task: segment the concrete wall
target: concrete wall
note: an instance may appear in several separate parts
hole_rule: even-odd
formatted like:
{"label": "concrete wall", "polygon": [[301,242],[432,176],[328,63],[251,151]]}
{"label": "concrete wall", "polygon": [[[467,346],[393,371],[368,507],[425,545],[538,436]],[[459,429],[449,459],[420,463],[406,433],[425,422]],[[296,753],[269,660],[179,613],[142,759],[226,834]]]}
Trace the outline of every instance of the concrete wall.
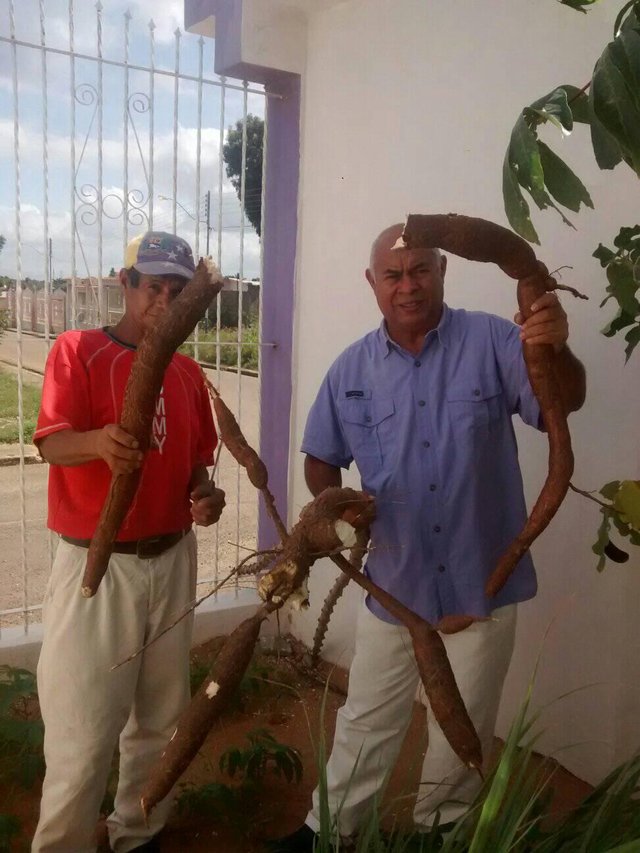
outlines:
{"label": "concrete wall", "polygon": [[[299,448],[305,418],[324,372],[342,348],[378,323],[378,311],[363,276],[373,235],[408,212],[457,212],[478,215],[506,224],[501,197],[501,166],[509,135],[521,107],[563,82],[583,85],[611,32],[617,4],[601,4],[583,16],[548,0],[487,0],[475,4],[458,0],[346,0],[338,4],[311,6],[308,19],[306,65],[303,75],[301,173],[295,307],[292,428],[290,459],[290,513],[293,518],[308,499]],[[598,576],[591,548],[600,516],[595,505],[571,493],[551,528],[533,548],[540,579],[539,597],[521,608],[518,642],[503,704],[500,727],[503,734],[523,695],[538,655],[542,657],[535,687],[538,703],[553,703],[544,714],[544,750],[566,749],[557,757],[582,777],[595,781],[637,747],[640,703],[640,641],[636,623],[640,599],[640,560],[636,552],[625,566],[610,565]],[[553,130],[544,136],[589,185],[596,207],[574,218],[579,230],[571,231],[551,211],[534,217],[543,244],[538,254],[551,268],[572,265],[562,278],[591,295],[588,304],[564,295],[574,350],[586,362],[590,394],[585,408],[571,419],[577,461],[574,483],[591,490],[612,479],[640,477],[638,446],[640,352],[625,369],[623,340],[607,340],[598,333],[613,311],[598,309],[606,280],[591,254],[600,240],[610,244],[619,227],[638,221],[638,184],[629,170],[600,173],[592,158],[587,131],[580,127],[568,141]],[[451,258],[445,292],[450,305],[485,309],[510,318],[515,310],[515,287],[499,270]],[[518,432],[528,500],[537,496],[546,468],[546,439],[523,428]],[[346,664],[351,654],[354,607],[359,595],[351,589],[335,615],[326,652]],[[307,642],[334,571],[328,562],[313,569],[311,613],[295,618],[294,628]],[[582,691],[561,701],[559,695],[580,687]]]}

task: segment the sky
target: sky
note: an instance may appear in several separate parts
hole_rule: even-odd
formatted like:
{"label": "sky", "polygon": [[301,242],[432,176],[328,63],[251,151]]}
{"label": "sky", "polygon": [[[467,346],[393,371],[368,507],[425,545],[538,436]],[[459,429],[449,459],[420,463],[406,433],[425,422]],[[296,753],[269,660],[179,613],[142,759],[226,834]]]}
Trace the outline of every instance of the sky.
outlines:
{"label": "sky", "polygon": [[[173,211],[175,206],[177,231],[196,248],[197,210],[204,219],[204,196],[211,192],[210,253],[217,259],[219,232],[222,236],[221,270],[231,276],[240,271],[240,234],[241,208],[235,191],[225,173],[220,193],[218,186],[222,89],[205,83],[202,91],[201,178],[197,186],[198,83],[180,79],[178,96],[177,189],[174,196],[174,76],[154,75],[153,192],[150,200],[150,74],[146,71],[128,70],[129,99],[125,100],[125,68],[103,64],[103,144],[98,146],[98,62],[88,59],[75,58],[75,99],[71,87],[71,62],[68,55],[46,53],[46,100],[41,50],[17,45],[21,240],[22,277],[43,279],[48,261],[45,237],[45,195],[44,114],[47,118],[48,232],[51,239],[53,278],[72,275],[72,208],[76,213],[76,269],[78,276],[98,275],[100,225],[97,207],[99,165],[102,161],[102,274],[121,267],[125,241],[145,230],[152,205],[154,230],[173,230]],[[125,55],[125,25],[129,18],[129,64],[150,66],[150,20],[154,22],[155,68],[174,72],[178,42],[180,74],[198,76],[200,37],[184,32],[183,0],[103,0],[101,19],[103,59],[122,63]],[[13,49],[6,41],[0,41],[0,169],[3,191],[0,201],[0,232],[8,241],[0,255],[0,275],[16,276],[16,164],[14,132]],[[70,51],[70,0],[15,0],[15,32],[17,41],[41,44],[41,8],[44,12],[45,43],[49,48]],[[91,0],[71,0],[75,54],[97,57],[98,11]],[[259,275],[259,239],[246,220],[242,273],[248,279]],[[243,92],[227,88],[224,97],[224,132],[243,115]],[[218,81],[213,69],[214,41],[203,39],[203,78]],[[10,37],[10,0],[0,0],[0,36]],[[247,111],[264,117],[264,95],[249,93]],[[129,221],[124,222],[125,161],[128,165]],[[72,164],[72,105],[75,101],[75,181]],[[198,254],[206,252],[206,226],[200,223]]]}

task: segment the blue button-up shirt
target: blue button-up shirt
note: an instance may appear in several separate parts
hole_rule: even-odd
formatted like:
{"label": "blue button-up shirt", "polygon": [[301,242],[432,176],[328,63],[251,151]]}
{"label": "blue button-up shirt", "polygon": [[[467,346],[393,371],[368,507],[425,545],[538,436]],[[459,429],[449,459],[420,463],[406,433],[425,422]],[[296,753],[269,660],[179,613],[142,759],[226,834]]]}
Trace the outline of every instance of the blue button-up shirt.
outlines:
{"label": "blue button-up shirt", "polygon": [[[308,418],[301,450],[335,467],[347,468],[355,460],[364,489],[376,497],[377,512],[365,571],[370,578],[432,624],[446,614],[488,615],[492,609],[533,597],[537,588],[532,559],[527,552],[500,594],[488,601],[483,586],[503,551],[525,524],[526,510],[512,417],[516,412],[527,424],[540,428],[540,410],[528,380],[517,325],[490,314],[445,308],[438,326],[426,335],[423,350],[416,356],[404,350],[388,337],[385,324],[346,349],[329,369]],[[379,604],[369,599],[370,610],[387,621],[395,621]]]}

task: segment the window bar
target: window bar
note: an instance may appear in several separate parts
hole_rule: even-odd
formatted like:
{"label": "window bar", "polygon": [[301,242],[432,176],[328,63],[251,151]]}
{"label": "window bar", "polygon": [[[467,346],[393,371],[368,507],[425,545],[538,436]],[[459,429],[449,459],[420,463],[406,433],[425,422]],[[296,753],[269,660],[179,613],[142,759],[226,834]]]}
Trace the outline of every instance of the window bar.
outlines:
{"label": "window bar", "polygon": [[[201,143],[203,82],[203,57],[204,39],[201,35],[198,41],[198,84],[197,91],[198,102],[197,113],[198,117],[197,126],[196,171],[195,212],[196,222],[194,251],[196,264],[200,256],[201,197]],[[199,322],[194,329],[194,359],[199,362]]]}
{"label": "window bar", "polygon": [[76,128],[75,68],[74,43],[74,0],[69,0],[68,10],[69,14],[69,43],[70,73],[70,167],[71,180],[70,195],[71,237],[71,307],[70,326],[75,330],[77,322],[77,276],[76,231],[77,227],[76,214],[75,178],[76,174],[76,148],[75,144]]}
{"label": "window bar", "polygon": [[155,86],[155,23],[151,18],[148,25],[149,31],[150,65],[149,78],[149,175],[149,229],[153,231],[154,191],[154,108]]}
{"label": "window bar", "polygon": [[49,186],[48,163],[48,90],[45,22],[44,9],[44,0],[39,0],[40,32],[41,48],[41,72],[43,97],[42,118],[43,172],[43,204],[44,280],[44,334],[48,352],[51,344],[50,337],[50,321],[52,278],[51,274],[52,260],[52,248],[49,236]]}
{"label": "window bar", "polygon": [[14,112],[14,153],[15,175],[15,229],[16,251],[16,317],[17,353],[18,429],[20,452],[19,473],[22,572],[23,604],[22,610],[24,633],[29,634],[28,585],[28,567],[26,541],[26,527],[24,439],[23,398],[23,373],[22,328],[23,296],[21,244],[21,186],[19,117],[17,46],[15,42],[15,1],[10,0],[10,31],[12,39],[12,65]]}
{"label": "window bar", "polygon": [[[217,239],[217,261],[218,267],[222,272],[222,255],[223,191],[223,151],[225,128],[226,77],[222,76],[221,80],[222,86],[220,94],[219,144],[218,183]],[[219,388],[221,379],[221,350],[220,346],[221,326],[221,301],[222,297],[221,292],[217,294],[216,303],[216,382]]]}
{"label": "window bar", "polygon": [[172,223],[173,233],[175,234],[177,230],[177,170],[178,148],[178,113],[179,91],[180,48],[181,33],[180,28],[176,28],[175,33],[175,62],[174,95],[173,130],[173,183],[172,188],[173,206]]}
{"label": "window bar", "polygon": [[98,268],[97,272],[99,321],[103,326],[107,323],[103,276],[103,125],[104,115],[103,92],[102,34],[102,3],[98,0],[95,7],[97,15],[97,41],[98,63],[98,188],[97,208],[98,222]]}
{"label": "window bar", "polygon": [[[223,174],[223,149],[225,125],[225,119],[226,77],[221,77],[219,126],[218,177],[217,241],[217,266],[222,271],[222,196]],[[221,372],[221,353],[220,342],[221,320],[221,291],[216,295],[216,385],[220,390]],[[214,577],[215,583],[219,584],[219,528],[216,524],[215,539],[215,550]],[[216,600],[218,595],[216,592]]]}
{"label": "window bar", "polygon": [[130,23],[132,15],[128,9],[124,14],[124,93],[123,116],[123,258],[126,251],[128,240],[129,191],[128,187],[129,177],[129,150],[128,146],[129,136],[129,70],[128,66],[129,58],[129,37]]}
{"label": "window bar", "polygon": [[[243,321],[242,312],[243,304],[242,293],[244,274],[244,226],[245,218],[244,211],[246,187],[247,121],[248,93],[247,95],[248,82],[244,80],[242,128],[242,140],[240,198],[240,225],[239,264],[237,290],[238,295],[237,304],[238,311],[237,316],[237,415],[238,423],[242,424],[242,346]],[[236,564],[240,562],[240,514],[241,492],[241,466],[237,464],[237,508],[236,531]],[[236,574],[235,581],[236,595],[239,588],[239,580]]]}

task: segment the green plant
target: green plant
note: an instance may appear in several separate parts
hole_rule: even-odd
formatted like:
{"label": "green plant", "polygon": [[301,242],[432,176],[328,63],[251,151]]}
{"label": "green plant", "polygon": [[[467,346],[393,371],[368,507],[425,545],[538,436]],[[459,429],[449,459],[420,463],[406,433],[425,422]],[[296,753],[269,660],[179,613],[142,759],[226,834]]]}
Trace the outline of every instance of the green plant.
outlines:
{"label": "green plant", "polygon": [[212,782],[204,785],[196,785],[192,783],[183,784],[176,799],[176,807],[180,815],[205,815],[211,819],[235,822],[234,817],[238,810],[239,803],[236,789],[220,782]]}
{"label": "green plant", "polygon": [[[0,369],[0,443],[6,443],[17,442],[19,438],[18,417],[18,390],[16,377]],[[23,383],[23,420],[24,440],[29,443],[32,439],[36,426],[41,396],[41,390],[39,386],[27,383]]]}
{"label": "green plant", "polygon": [[[621,7],[615,20],[613,38],[604,48],[594,67],[589,82],[580,88],[573,85],[561,85],[523,109],[513,129],[503,164],[503,198],[506,215],[514,230],[531,242],[539,242],[523,192],[527,192],[539,209],[554,208],[568,225],[572,225],[558,205],[577,212],[582,204],[594,207],[587,188],[568,166],[539,137],[539,130],[546,124],[557,127],[565,137],[570,135],[576,123],[589,126],[595,160],[600,170],[612,170],[623,162],[640,178],[640,0],[628,0]],[[600,243],[593,255],[606,270],[608,283],[601,308],[612,298],[617,304],[617,313],[602,331],[608,338],[624,330],[627,361],[640,341],[640,225],[620,228],[612,250]],[[597,569],[602,570],[606,556],[622,563],[628,556],[611,543],[608,536],[611,520],[633,545],[640,545],[640,529],[632,520],[619,524],[620,518],[609,505],[603,504],[603,519],[593,551],[601,557]],[[583,13],[598,0],[559,0],[563,4]],[[600,492],[604,495],[612,484],[606,484]],[[582,496],[591,497],[589,492],[576,489]]]}
{"label": "green plant", "polygon": [[[205,331],[200,331],[198,339],[199,360],[206,364],[218,366],[218,358],[220,365],[228,367],[237,368],[238,362],[238,328],[222,327],[220,331],[219,339],[215,328]],[[258,345],[259,331],[257,325],[248,325],[242,327],[242,337],[240,361],[241,368],[252,370],[258,370],[259,364],[259,356]],[[191,357],[195,356],[195,342],[191,339],[186,342],[179,348],[180,352]],[[223,346],[217,347],[218,340]]]}
{"label": "green plant", "polygon": [[614,240],[615,251],[600,244],[593,254],[605,269],[609,284],[606,290],[608,294],[601,303],[601,308],[612,298],[618,302],[618,311],[616,315],[602,331],[605,336],[610,337],[625,328],[632,327],[624,337],[627,342],[626,355],[627,362],[636,345],[640,342],[640,302],[637,295],[640,284],[640,224],[632,228],[622,228]]}
{"label": "green plant", "polygon": [[[583,802],[576,810],[559,821],[550,821],[550,807],[554,769],[533,770],[533,750],[538,737],[535,730],[540,714],[530,712],[532,685],[514,720],[498,761],[487,777],[475,800],[458,820],[441,829],[437,813],[431,830],[420,833],[397,829],[386,835],[380,828],[383,813],[375,803],[365,820],[355,846],[355,853],[431,853],[436,850],[446,853],[636,853],[640,848],[640,810],[637,799],[640,794],[640,754],[614,770]],[[335,849],[343,849],[328,803],[325,763],[325,738],[321,731],[317,751],[319,776],[320,828],[316,853],[331,853]]]}
{"label": "green plant", "polygon": [[299,751],[295,748],[279,742],[267,729],[256,729],[246,735],[250,746],[243,748],[233,747],[225,751],[222,755],[219,762],[220,770],[226,773],[233,779],[238,772],[243,778],[243,782],[259,783],[263,781],[267,772],[272,771],[278,776],[283,776],[289,784],[294,781],[299,783],[302,777],[303,770]]}
{"label": "green plant", "polygon": [[21,833],[21,826],[20,822],[15,816],[6,814],[0,814],[0,853],[10,853],[13,839]]}
{"label": "green plant", "polygon": [[9,311],[3,308],[0,312],[0,337],[9,327],[10,322],[9,317]]}
{"label": "green plant", "polygon": [[37,780],[44,776],[44,760],[42,752],[44,729],[36,704],[36,682],[33,673],[3,664],[0,668],[0,780],[14,782],[25,788],[31,788]]}

